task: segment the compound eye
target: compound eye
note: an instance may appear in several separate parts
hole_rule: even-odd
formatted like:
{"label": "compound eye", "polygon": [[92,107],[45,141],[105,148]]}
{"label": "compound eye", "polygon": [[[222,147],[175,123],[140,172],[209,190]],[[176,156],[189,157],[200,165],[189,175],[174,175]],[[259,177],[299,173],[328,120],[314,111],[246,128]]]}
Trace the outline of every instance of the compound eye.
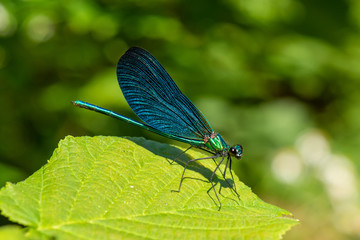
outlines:
{"label": "compound eye", "polygon": [[232,147],[231,147],[229,151],[230,151],[230,153],[236,157],[238,159],[240,159],[242,157],[243,149],[241,145],[236,145]]}

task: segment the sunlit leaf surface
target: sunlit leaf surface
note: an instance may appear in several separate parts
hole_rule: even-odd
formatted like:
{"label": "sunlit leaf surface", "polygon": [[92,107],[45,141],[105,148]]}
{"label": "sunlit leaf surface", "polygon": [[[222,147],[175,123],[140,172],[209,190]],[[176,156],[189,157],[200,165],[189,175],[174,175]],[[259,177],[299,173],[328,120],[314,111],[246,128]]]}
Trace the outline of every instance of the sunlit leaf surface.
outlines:
{"label": "sunlit leaf surface", "polygon": [[0,208],[3,214],[7,216],[13,221],[29,227],[31,236],[53,237],[60,239],[146,239],[279,239],[289,228],[297,223],[287,211],[266,203],[259,199],[250,189],[235,177],[235,183],[241,198],[239,199],[220,175],[214,181],[223,206],[219,212],[216,199],[208,179],[215,165],[211,160],[195,163],[186,171],[184,182],[180,193],[170,191],[177,189],[183,169],[184,162],[189,159],[204,156],[201,152],[192,151],[171,163],[182,151],[176,147],[139,138],[97,137],[81,137],[75,138],[70,136],[62,140],[47,164],[24,181],[17,184],[9,184],[0,191]]}

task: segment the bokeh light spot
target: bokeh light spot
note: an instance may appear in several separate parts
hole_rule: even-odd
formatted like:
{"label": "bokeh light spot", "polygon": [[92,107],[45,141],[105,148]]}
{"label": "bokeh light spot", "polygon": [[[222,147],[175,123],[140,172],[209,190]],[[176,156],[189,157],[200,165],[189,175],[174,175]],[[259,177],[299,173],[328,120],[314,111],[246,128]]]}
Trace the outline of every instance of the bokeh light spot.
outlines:
{"label": "bokeh light spot", "polygon": [[0,4],[0,36],[7,36],[11,34],[15,31],[16,27],[16,21],[15,19],[1,3]]}
{"label": "bokeh light spot", "polygon": [[276,178],[280,181],[284,183],[290,184],[295,182],[300,176],[303,170],[303,167],[301,159],[298,153],[292,150],[289,150],[285,149],[276,154],[277,155],[273,158],[272,165],[272,171]]}
{"label": "bokeh light spot", "polygon": [[48,40],[54,35],[55,31],[55,26],[53,20],[49,17],[45,15],[40,14],[32,17],[28,22],[27,29],[27,33],[30,38],[31,39],[36,42],[44,42]]}

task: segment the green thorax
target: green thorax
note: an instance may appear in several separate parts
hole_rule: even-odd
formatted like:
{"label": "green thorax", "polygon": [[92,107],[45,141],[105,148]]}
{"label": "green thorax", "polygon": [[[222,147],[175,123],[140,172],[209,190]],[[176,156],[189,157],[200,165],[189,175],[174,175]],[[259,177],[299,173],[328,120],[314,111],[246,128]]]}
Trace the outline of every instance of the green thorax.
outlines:
{"label": "green thorax", "polygon": [[205,146],[207,148],[212,151],[219,152],[221,152],[229,149],[231,147],[229,147],[221,136],[220,134],[213,132],[210,136],[206,136],[204,140]]}

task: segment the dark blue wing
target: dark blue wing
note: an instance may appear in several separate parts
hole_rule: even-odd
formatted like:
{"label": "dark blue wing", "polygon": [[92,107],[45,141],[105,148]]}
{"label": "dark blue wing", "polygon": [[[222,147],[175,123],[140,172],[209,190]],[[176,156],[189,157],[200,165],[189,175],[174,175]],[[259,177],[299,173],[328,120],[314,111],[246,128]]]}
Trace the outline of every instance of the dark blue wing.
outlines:
{"label": "dark blue wing", "polygon": [[165,133],[190,139],[203,140],[205,135],[210,135],[213,131],[210,125],[202,114],[185,95],[184,96],[169,75],[161,65],[150,53],[143,49],[135,47],[131,47],[120,59],[117,66],[117,75],[118,81],[125,98],[132,109],[141,120],[152,127]]}

